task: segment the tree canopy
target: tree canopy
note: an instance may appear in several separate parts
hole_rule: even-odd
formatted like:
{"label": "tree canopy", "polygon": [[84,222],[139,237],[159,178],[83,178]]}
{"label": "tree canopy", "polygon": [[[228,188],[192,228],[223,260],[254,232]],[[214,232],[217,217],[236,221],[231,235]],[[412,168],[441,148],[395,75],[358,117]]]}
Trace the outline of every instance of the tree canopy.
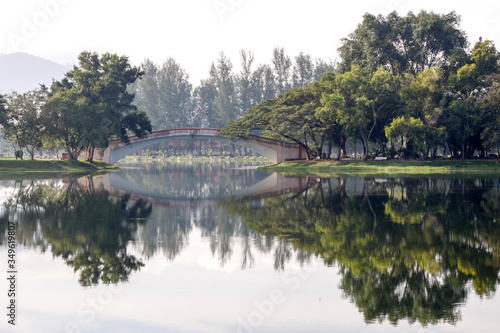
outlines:
{"label": "tree canopy", "polygon": [[152,131],[152,126],[145,112],[139,110],[132,104],[135,96],[127,91],[127,87],[141,77],[143,73],[139,68],[131,66],[127,57],[114,54],[107,53],[100,56],[96,53],[88,52],[82,52],[79,57],[79,64],[66,74],[64,79],[53,83],[46,103],[41,114],[47,125],[46,129],[48,134],[63,145],[73,159],[77,158],[82,150],[86,149],[90,160],[92,161],[95,149],[107,147],[109,139],[118,137],[124,142],[128,142],[128,134],[132,133],[140,138]]}
{"label": "tree canopy", "polygon": [[[353,143],[362,142],[364,160],[376,154],[392,157],[407,158],[411,157],[434,158],[442,154],[464,159],[477,154],[484,156],[499,146],[497,106],[498,76],[500,69],[500,55],[492,41],[480,39],[469,51],[465,32],[459,29],[460,17],[454,12],[444,15],[423,11],[416,15],[410,12],[404,18],[394,12],[385,17],[366,14],[357,29],[345,39],[339,50],[341,58],[337,72],[325,74],[319,83],[311,83],[306,86],[292,89],[253,107],[240,119],[230,122],[222,133],[232,138],[249,134],[251,130],[261,130],[267,136],[299,143],[307,150],[309,158],[320,155],[326,147],[339,146],[339,157],[346,157],[345,150],[346,140],[350,138]],[[276,51],[276,63],[285,68],[286,58]],[[305,61],[308,57],[298,56],[298,63]]]}

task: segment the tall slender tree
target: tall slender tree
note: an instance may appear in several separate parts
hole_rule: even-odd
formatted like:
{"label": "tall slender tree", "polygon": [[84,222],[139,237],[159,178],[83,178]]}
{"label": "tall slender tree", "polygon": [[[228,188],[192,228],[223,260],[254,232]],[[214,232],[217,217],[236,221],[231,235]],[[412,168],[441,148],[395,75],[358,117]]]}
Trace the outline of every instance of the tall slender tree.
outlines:
{"label": "tall slender tree", "polygon": [[291,81],[292,63],[291,58],[285,53],[284,48],[276,47],[273,51],[273,55],[272,62],[273,68],[276,84],[278,94],[282,94],[286,92],[290,89],[291,85],[290,79]]}

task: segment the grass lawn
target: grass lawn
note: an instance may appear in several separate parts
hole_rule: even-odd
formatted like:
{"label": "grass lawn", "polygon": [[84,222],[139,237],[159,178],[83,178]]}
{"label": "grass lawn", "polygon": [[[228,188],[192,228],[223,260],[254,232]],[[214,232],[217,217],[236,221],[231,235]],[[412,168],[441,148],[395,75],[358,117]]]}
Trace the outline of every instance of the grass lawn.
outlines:
{"label": "grass lawn", "polygon": [[380,175],[384,174],[393,175],[407,175],[445,174],[449,175],[453,174],[462,175],[471,173],[492,174],[500,175],[500,161],[496,160],[443,160],[429,161],[409,160],[401,161],[400,160],[378,161],[341,160],[343,161],[289,161],[278,164],[260,167],[265,170],[290,173],[291,172],[305,173],[306,172],[332,172],[342,174],[367,174]]}
{"label": "grass lawn", "polygon": [[86,161],[60,160],[52,159],[40,159],[30,160],[32,159],[17,160],[13,158],[0,158],[0,173],[41,172],[87,172],[118,169],[118,167],[101,161],[94,161],[94,163],[90,163]]}

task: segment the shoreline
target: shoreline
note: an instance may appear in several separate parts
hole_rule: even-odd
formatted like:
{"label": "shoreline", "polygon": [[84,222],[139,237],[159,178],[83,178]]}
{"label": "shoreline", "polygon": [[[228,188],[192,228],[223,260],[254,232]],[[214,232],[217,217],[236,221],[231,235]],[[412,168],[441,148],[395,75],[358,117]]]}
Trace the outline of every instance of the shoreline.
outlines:
{"label": "shoreline", "polygon": [[53,159],[33,159],[35,160],[27,159],[22,160],[11,158],[0,158],[0,175],[36,173],[74,173],[89,172],[110,171],[119,170],[118,166],[113,165],[97,160],[92,163],[85,161],[81,161]]}
{"label": "shoreline", "polygon": [[258,167],[262,170],[273,171],[283,173],[325,173],[348,174],[392,175],[445,175],[490,174],[500,176],[500,160],[435,160],[431,161],[407,160],[372,161],[352,160],[312,161],[301,160],[287,161],[282,163]]}

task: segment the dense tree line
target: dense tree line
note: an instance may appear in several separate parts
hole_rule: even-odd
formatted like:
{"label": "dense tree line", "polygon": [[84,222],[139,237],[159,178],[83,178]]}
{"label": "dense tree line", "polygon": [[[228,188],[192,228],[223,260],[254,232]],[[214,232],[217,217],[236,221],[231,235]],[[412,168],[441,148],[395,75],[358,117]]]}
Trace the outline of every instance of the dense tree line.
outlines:
{"label": "dense tree line", "polygon": [[436,157],[440,151],[449,151],[454,158],[472,157],[478,151],[482,157],[490,151],[500,147],[500,116],[499,112],[500,66],[500,55],[492,41],[481,39],[469,50],[465,33],[459,29],[460,17],[454,12],[444,15],[423,11],[416,15],[410,12],[404,18],[394,12],[385,17],[366,14],[356,30],[343,40],[339,49],[341,61],[336,72],[324,74],[320,81],[302,87],[294,88],[274,98],[268,99],[253,107],[241,118],[236,121],[231,121],[222,133],[232,138],[245,137],[253,130],[263,130],[265,135],[298,143],[305,149],[309,158],[321,155],[326,149],[329,157],[333,146],[339,147],[338,158],[346,156],[345,144],[348,139],[362,143],[365,161],[374,153],[392,157]]}
{"label": "dense tree line", "polygon": [[25,150],[34,159],[35,149],[64,149],[73,160],[86,150],[89,161],[93,161],[95,149],[105,149],[110,138],[118,138],[127,143],[128,134],[142,136],[154,130],[185,127],[201,127],[222,128],[231,120],[236,120],[254,105],[287,91],[293,87],[300,87],[318,80],[325,72],[333,70],[333,65],[302,52],[292,60],[282,48],[274,48],[271,64],[256,65],[254,52],[242,50],[240,54],[241,68],[239,73],[234,73],[232,61],[223,54],[210,66],[208,78],[202,80],[196,88],[190,83],[188,74],[175,59],[169,58],[160,66],[147,59],[138,67],[131,66],[127,57],[107,53],[102,55],[91,52],[82,52],[78,59],[78,64],[60,81],[53,82],[50,88],[43,86],[23,94],[14,93],[0,97],[0,120],[5,138],[15,147],[21,158]]}
{"label": "dense tree line", "polygon": [[66,150],[71,159],[76,159],[86,149],[88,161],[93,161],[95,149],[105,149],[110,138],[119,138],[124,142],[128,142],[128,135],[132,133],[141,137],[152,131],[151,124],[145,112],[139,110],[132,103],[135,96],[127,91],[127,87],[141,77],[143,73],[140,68],[131,66],[127,57],[107,53],[102,55],[91,52],[83,52],[78,56],[79,63],[60,81],[54,81],[50,88],[43,85],[39,88],[22,94],[14,93],[0,99],[0,124],[3,128],[3,134],[18,150],[17,156],[22,157],[23,149],[27,150],[33,160],[35,148],[57,148]]}
{"label": "dense tree line", "polygon": [[314,59],[311,55],[301,52],[293,58],[287,54],[283,48],[276,47],[273,51],[272,58],[269,64],[255,64],[255,53],[241,49],[239,63],[240,71],[235,73],[233,63],[223,52],[210,66],[207,78],[201,80],[200,84],[195,87],[189,82],[189,77],[187,73],[175,59],[169,57],[161,66],[147,59],[140,65],[144,73],[143,77],[130,87],[130,91],[136,94],[134,102],[138,108],[145,111],[150,119],[155,130],[189,127],[222,128],[231,120],[235,120],[244,115],[247,110],[264,100],[275,97],[286,92],[291,88],[305,86],[319,80],[325,72],[334,71],[333,63],[318,59]]}

